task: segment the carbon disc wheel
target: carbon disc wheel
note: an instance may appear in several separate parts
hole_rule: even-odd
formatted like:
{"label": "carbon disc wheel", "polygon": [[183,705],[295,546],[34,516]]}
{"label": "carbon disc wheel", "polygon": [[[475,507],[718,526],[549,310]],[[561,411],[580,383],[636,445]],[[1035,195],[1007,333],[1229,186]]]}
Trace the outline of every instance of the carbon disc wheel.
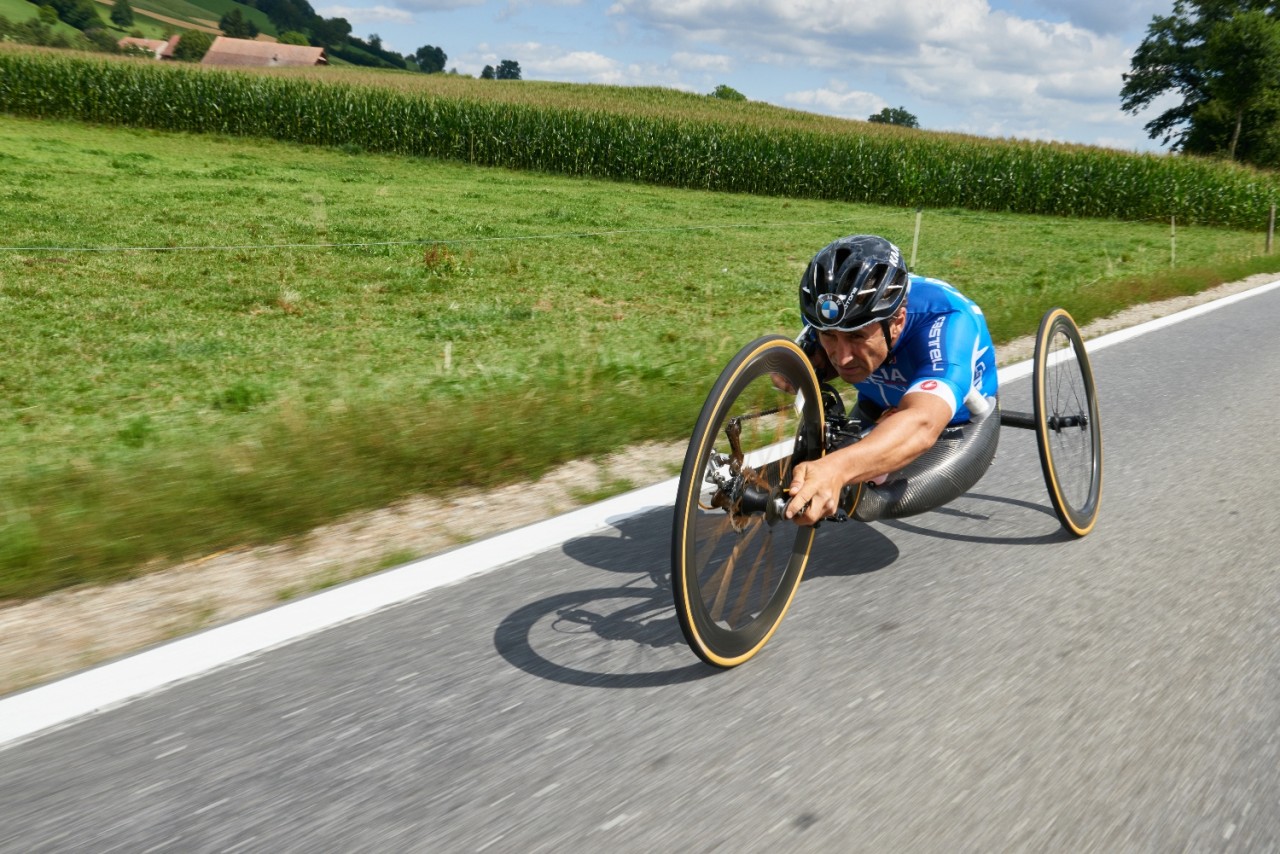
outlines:
{"label": "carbon disc wheel", "polygon": [[[676,611],[683,634],[693,651],[704,661],[718,667],[733,667],[753,657],[770,638],[786,611],[803,576],[814,535],[813,527],[802,527],[779,517],[794,464],[823,454],[823,404],[815,374],[801,349],[783,336],[770,336],[753,341],[733,358],[717,380],[699,416],[684,461],[674,513],[672,545],[672,582]],[[778,373],[798,392],[794,395],[776,390],[770,377]]]}
{"label": "carbon disc wheel", "polygon": [[1103,461],[1101,423],[1093,374],[1083,340],[1073,318],[1064,310],[1056,307],[1044,315],[1038,332],[1033,363],[1033,398],[1035,429],[1042,468],[1052,505],[1063,527],[1078,538],[1088,534],[1095,525],[1099,511]]}

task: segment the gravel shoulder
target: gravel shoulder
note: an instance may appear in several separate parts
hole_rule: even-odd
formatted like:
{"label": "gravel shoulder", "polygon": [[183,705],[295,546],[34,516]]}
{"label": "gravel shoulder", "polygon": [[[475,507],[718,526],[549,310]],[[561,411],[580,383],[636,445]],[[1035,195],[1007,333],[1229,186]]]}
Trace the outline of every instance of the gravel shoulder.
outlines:
{"label": "gravel shoulder", "polygon": [[[601,461],[573,461],[533,483],[461,493],[446,500],[416,497],[376,511],[357,514],[284,543],[227,550],[106,586],[83,586],[0,608],[0,696],[173,638],[271,608],[294,597],[563,513],[583,504],[582,498],[621,480],[640,488],[675,476],[683,459],[684,443],[645,445]],[[1091,338],[1261,285],[1277,277],[1266,273],[1197,294],[1135,307],[1085,327],[1085,338]],[[999,347],[1001,365],[1029,358],[1034,341],[1029,336]],[[501,515],[485,511],[494,505],[504,508]]]}

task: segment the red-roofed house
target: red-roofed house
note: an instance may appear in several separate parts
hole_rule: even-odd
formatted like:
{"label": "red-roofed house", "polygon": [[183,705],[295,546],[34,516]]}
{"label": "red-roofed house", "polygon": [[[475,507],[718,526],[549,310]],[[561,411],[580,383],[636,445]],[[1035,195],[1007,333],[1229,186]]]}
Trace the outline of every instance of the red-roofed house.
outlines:
{"label": "red-roofed house", "polygon": [[204,64],[227,66],[300,66],[327,65],[328,61],[323,48],[317,47],[240,39],[217,36],[201,61]]}
{"label": "red-roofed house", "polygon": [[175,48],[180,38],[180,34],[174,34],[167,40],[150,39],[131,37],[121,38],[117,43],[121,49],[132,47],[138,48],[152,52],[157,59],[171,59]]}

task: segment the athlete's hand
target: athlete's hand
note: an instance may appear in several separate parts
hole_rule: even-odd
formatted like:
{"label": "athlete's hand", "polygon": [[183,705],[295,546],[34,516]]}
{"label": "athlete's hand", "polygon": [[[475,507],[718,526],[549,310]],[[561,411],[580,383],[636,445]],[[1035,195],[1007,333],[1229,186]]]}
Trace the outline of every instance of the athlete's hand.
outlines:
{"label": "athlete's hand", "polygon": [[789,382],[785,376],[776,372],[770,374],[773,386],[777,389],[785,393],[794,395],[797,392],[793,385]]}
{"label": "athlete's hand", "polygon": [[801,463],[794,468],[789,492],[791,498],[784,512],[785,518],[790,519],[801,525],[811,525],[837,512],[842,489],[845,484],[840,472],[830,456],[813,461]]}

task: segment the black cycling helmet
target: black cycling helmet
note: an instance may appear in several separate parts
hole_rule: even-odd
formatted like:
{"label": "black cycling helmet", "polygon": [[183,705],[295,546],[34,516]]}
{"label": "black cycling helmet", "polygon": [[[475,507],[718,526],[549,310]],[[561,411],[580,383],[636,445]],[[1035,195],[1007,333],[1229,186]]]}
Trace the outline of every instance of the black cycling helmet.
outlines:
{"label": "black cycling helmet", "polygon": [[803,275],[800,286],[800,307],[805,323],[819,330],[851,331],[878,321],[887,321],[904,304],[909,288],[908,270],[898,247],[886,239],[872,235],[853,235],[836,240],[817,253]]}

